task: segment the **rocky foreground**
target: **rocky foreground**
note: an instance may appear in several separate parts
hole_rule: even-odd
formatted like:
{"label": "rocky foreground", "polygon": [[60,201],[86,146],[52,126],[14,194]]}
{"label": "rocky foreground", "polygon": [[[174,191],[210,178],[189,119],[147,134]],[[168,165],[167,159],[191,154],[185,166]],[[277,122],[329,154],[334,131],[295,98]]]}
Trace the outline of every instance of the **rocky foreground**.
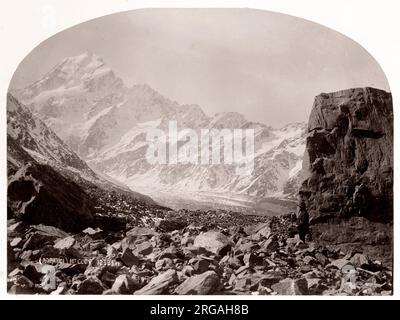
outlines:
{"label": "rocky foreground", "polygon": [[[194,294],[201,295],[222,294],[283,295],[390,295],[392,291],[392,273],[390,267],[356,250],[344,250],[336,245],[322,245],[315,242],[304,243],[291,233],[292,224],[289,216],[273,217],[247,216],[224,211],[187,211],[173,212],[162,208],[150,210],[143,207],[135,213],[117,218],[104,215],[97,216],[105,228],[89,227],[78,233],[68,233],[52,226],[32,225],[13,219],[8,220],[8,289],[10,293],[23,294],[129,294],[142,295],[173,294],[183,295]],[[115,225],[118,218],[124,227],[120,231],[107,229],[107,225]],[[122,203],[125,207],[130,208],[130,203]],[[112,203],[112,195],[107,195]]]}

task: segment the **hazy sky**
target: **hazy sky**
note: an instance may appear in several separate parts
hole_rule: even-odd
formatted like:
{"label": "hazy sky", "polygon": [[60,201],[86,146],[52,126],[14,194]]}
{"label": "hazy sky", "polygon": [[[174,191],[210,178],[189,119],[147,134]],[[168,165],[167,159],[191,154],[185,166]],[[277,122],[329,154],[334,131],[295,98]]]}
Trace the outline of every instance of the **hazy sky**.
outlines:
{"label": "hazy sky", "polygon": [[371,86],[389,91],[387,81],[379,65],[361,46],[340,34],[317,24],[289,16],[265,11],[242,9],[155,9],[133,11],[102,17],[76,26],[53,36],[34,49],[20,64],[11,83],[12,88],[24,87],[37,79],[65,57],[79,54],[86,51],[98,54],[127,85],[146,83],[165,96],[180,103],[199,104],[208,115],[224,111],[235,111],[243,113],[248,119],[265,123],[277,127],[290,122],[307,120],[315,95],[352,87]]}

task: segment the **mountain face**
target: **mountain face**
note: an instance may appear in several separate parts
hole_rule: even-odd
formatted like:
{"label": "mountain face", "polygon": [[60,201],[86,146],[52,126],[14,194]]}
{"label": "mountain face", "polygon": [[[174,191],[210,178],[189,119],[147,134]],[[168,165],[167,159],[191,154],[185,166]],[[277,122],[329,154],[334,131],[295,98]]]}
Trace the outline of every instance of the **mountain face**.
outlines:
{"label": "mountain face", "polygon": [[[17,142],[22,149],[34,159],[39,162],[53,165],[74,171],[79,171],[82,175],[94,177],[94,174],[84,161],[80,159],[70,147],[66,144],[51,130],[39,119],[32,114],[30,110],[23,105],[12,95],[8,93],[7,106],[7,131],[8,137]],[[8,162],[18,167],[21,163],[21,157],[14,157],[14,148],[9,149]]]}
{"label": "mountain face", "polygon": [[316,222],[330,219],[347,217],[355,215],[365,217],[373,221],[391,221],[393,217],[393,110],[391,94],[381,90],[366,87],[346,90],[316,96],[309,120],[307,138],[307,158],[309,176],[303,183],[300,191],[308,198],[308,205],[311,219]]}
{"label": "mountain face", "polygon": [[[7,101],[7,146],[8,180],[8,216],[18,218],[33,224],[46,224],[73,231],[79,230],[94,222],[94,204],[83,189],[71,176],[78,174],[93,180],[96,176],[87,165],[40,120],[33,116],[29,110],[9,93]],[[72,174],[63,174],[68,171]]]}
{"label": "mountain face", "polygon": [[[204,192],[261,197],[293,192],[299,184],[299,174],[305,147],[305,124],[300,123],[288,125],[280,129],[274,129],[263,124],[247,121],[243,115],[234,112],[220,113],[213,116],[206,115],[198,105],[181,105],[164,97],[147,85],[136,85],[128,88],[99,57],[93,54],[86,53],[79,56],[65,59],[40,79],[26,88],[16,92],[21,101],[92,167],[126,184],[133,189],[152,195],[157,194],[160,190],[180,194],[200,191]],[[202,165],[198,163],[180,164],[150,164],[145,155],[149,146],[147,135],[155,129],[160,129],[167,133],[171,121],[175,121],[178,129],[190,128],[199,134],[202,129],[253,129],[255,148],[254,170],[251,175],[235,175],[235,166],[227,164]],[[167,141],[168,147],[175,142]],[[180,148],[183,142],[178,142]]]}
{"label": "mountain face", "polygon": [[126,186],[112,182],[106,175],[96,173],[66,144],[25,106],[18,101],[12,94],[8,94],[7,101],[7,158],[8,180],[8,215],[32,224],[44,224],[58,227],[64,230],[76,231],[93,224],[99,219],[96,215],[100,210],[110,212],[117,211],[115,207],[104,209],[104,204],[98,204],[98,195],[115,198],[115,193],[125,198],[125,202],[130,204],[142,202],[151,205],[156,205],[151,198],[129,190]]}

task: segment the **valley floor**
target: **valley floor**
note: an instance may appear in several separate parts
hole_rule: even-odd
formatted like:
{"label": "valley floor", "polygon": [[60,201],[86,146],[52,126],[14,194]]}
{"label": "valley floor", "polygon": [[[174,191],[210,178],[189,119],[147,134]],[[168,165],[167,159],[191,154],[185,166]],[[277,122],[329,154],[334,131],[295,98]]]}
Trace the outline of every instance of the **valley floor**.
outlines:
{"label": "valley floor", "polygon": [[[103,223],[103,230],[98,227],[88,228],[78,233],[72,234],[53,227],[42,225],[29,225],[11,218],[8,222],[8,289],[10,293],[41,294],[128,294],[143,295],[166,294],[191,294],[312,295],[392,295],[392,278],[391,265],[383,260],[378,262],[374,251],[363,252],[363,246],[343,246],[328,239],[335,230],[331,228],[317,232],[313,231],[315,241],[305,243],[292,234],[292,223],[289,215],[276,217],[240,214],[225,210],[191,211],[187,210],[173,211],[160,207],[138,207],[125,216],[126,227],[119,230],[105,230],[107,223]],[[369,246],[376,248],[382,259],[384,246],[390,246],[390,239],[380,236],[378,227]],[[362,227],[364,222],[357,221],[353,226]]]}

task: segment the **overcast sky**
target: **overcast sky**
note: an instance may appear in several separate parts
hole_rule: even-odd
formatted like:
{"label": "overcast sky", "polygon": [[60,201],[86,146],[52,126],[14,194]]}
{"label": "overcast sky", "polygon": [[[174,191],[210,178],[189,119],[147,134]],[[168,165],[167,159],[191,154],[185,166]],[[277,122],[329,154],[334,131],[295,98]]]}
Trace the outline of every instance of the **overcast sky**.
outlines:
{"label": "overcast sky", "polygon": [[133,11],[102,17],[76,26],[53,36],[34,49],[22,62],[17,70],[11,83],[12,89],[26,86],[39,78],[65,57],[79,54],[86,51],[98,54],[127,85],[146,83],[165,96],[180,103],[199,104],[208,115],[224,111],[241,112],[249,119],[277,127],[293,121],[307,121],[314,97],[321,92],[329,92],[352,87],[370,86],[390,91],[387,81],[379,65],[361,46],[337,32],[299,18],[257,10],[239,9],[156,9]]}

